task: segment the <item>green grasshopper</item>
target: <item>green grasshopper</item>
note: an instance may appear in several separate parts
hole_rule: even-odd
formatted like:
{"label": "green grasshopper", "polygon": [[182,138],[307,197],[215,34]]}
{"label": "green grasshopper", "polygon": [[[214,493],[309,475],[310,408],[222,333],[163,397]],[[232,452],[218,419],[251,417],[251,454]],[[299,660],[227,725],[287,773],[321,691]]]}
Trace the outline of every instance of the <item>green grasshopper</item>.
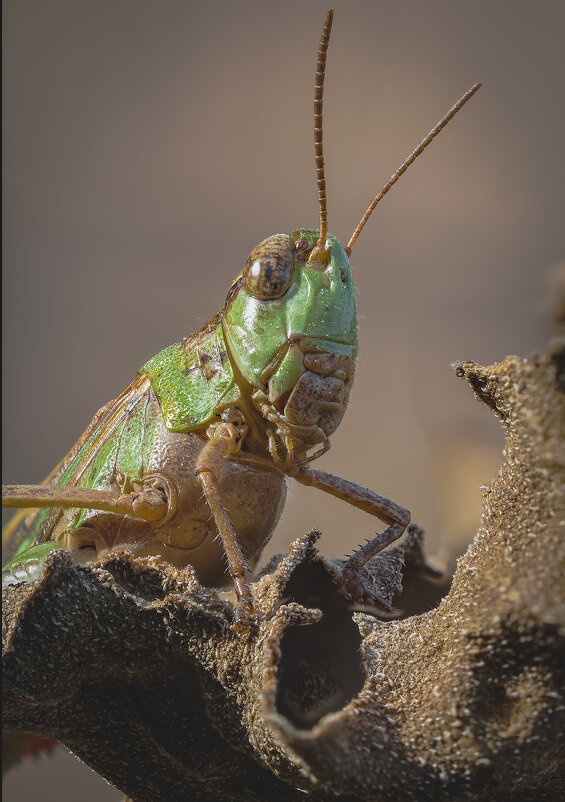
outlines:
{"label": "green grasshopper", "polygon": [[357,322],[350,257],[355,242],[373,209],[406,169],[481,85],[477,83],[455,104],[388,181],[369,206],[346,247],[328,232],[324,167],[322,114],[325,67],[333,15],[331,9],[326,17],[318,54],[314,109],[315,148],[320,218],[319,230],[298,229],[289,234],[274,234],[255,247],[229,290],[222,310],[194,333],[156,355],[141,368],[131,386],[97,413],[85,433],[40,486],[4,486],[3,506],[24,507],[4,529],[10,561],[2,573],[7,584],[36,579],[48,552],[64,546],[79,563],[95,559],[103,551],[126,547],[137,556],[156,555],[179,568],[191,563],[204,584],[222,586],[231,578],[236,590],[235,626],[240,632],[250,629],[256,614],[246,570],[255,566],[280,517],[286,496],[285,476],[324,491],[377,517],[388,526],[350,556],[342,571],[343,594],[354,602],[390,612],[390,608],[366,592],[358,571],[369,559],[402,535],[411,519],[408,510],[374,491],[309,465],[330,448],[330,436],[335,432],[347,408],[357,356]]}

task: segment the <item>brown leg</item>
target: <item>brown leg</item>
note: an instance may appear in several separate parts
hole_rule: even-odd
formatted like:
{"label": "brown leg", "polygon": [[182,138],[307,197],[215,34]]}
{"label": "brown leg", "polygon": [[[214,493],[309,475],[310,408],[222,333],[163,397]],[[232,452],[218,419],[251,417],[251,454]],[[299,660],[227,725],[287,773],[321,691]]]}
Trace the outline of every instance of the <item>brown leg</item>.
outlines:
{"label": "brown leg", "polygon": [[154,524],[160,523],[174,511],[174,502],[170,501],[165,490],[168,486],[167,480],[152,474],[137,491],[128,493],[124,493],[79,487],[55,485],[8,485],[2,487],[2,507],[34,508],[57,507],[69,509],[76,508],[85,508],[111,512],[123,515],[129,515],[140,518]]}
{"label": "brown leg", "polygon": [[370,514],[375,516],[388,525],[387,529],[370,540],[353,554],[344,566],[342,574],[346,591],[355,602],[363,600],[382,605],[377,599],[368,599],[358,573],[360,568],[370,559],[401,536],[410,522],[410,514],[408,510],[387,498],[357,484],[319,469],[303,468],[292,474],[294,478],[303,484],[323,490]]}
{"label": "brown leg", "polygon": [[218,423],[210,426],[207,433],[210,439],[203,448],[197,460],[196,473],[202,485],[209,506],[214,516],[216,525],[221,536],[230,572],[235,588],[238,600],[236,610],[236,629],[240,632],[249,631],[253,624],[254,607],[252,593],[246,577],[247,564],[228,516],[221,502],[218,484],[222,469],[224,457],[239,450],[242,434],[232,423]]}

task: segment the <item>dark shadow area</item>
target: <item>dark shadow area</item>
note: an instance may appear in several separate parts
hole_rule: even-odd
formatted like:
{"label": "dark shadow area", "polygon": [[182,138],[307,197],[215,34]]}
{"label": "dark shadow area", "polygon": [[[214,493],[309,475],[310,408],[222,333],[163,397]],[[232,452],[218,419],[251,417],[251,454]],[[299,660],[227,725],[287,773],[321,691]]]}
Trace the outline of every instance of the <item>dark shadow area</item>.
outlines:
{"label": "dark shadow area", "polygon": [[[563,730],[556,726],[556,715],[565,685],[565,669],[562,653],[553,647],[560,641],[559,626],[538,622],[531,622],[531,640],[526,640],[524,633],[515,621],[509,620],[503,625],[502,632],[490,636],[472,635],[472,641],[481,644],[472,665],[474,695],[470,697],[468,705],[469,714],[467,723],[477,741],[485,745],[484,756],[499,765],[498,773],[512,789],[506,798],[516,802],[543,802],[560,798],[555,773],[547,770],[548,763],[561,768],[560,791],[565,790],[565,750],[563,742]],[[524,743],[528,743],[528,771],[523,770],[523,756],[521,748]],[[482,791],[480,771],[474,778],[474,791]],[[502,732],[506,736],[500,744]]]}
{"label": "dark shadow area", "polygon": [[444,574],[426,565],[419,555],[408,552],[405,558],[405,564],[402,576],[402,591],[393,597],[392,606],[400,611],[398,618],[402,619],[427,612],[438,606],[442,599],[446,596],[450,589],[453,577],[451,574]]}
{"label": "dark shadow area", "polygon": [[290,627],[281,640],[281,658],[278,671],[278,690],[276,704],[277,710],[295,726],[302,729],[310,729],[326,714],[340,709],[362,689],[365,678],[361,666],[359,650],[361,637],[347,603],[339,594],[332,580],[321,563],[308,563],[299,566],[292,575],[285,589],[285,601],[294,601],[306,607],[322,609],[323,616],[320,621],[309,626]]}
{"label": "dark shadow area", "polygon": [[551,362],[555,369],[555,382],[558,390],[565,393],[565,347],[559,347],[557,346],[551,356]]}

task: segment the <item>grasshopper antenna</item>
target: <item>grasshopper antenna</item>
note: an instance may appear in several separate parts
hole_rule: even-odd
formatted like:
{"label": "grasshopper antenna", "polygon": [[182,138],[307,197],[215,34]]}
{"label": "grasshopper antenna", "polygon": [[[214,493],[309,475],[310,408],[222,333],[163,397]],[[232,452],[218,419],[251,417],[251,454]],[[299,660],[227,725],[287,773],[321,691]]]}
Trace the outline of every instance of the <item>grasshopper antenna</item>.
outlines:
{"label": "grasshopper antenna", "polygon": [[373,200],[367,209],[352,235],[348,244],[345,248],[346,254],[350,255],[353,247],[359,235],[372,212],[378,203],[397,181],[400,177],[463,106],[478,90],[483,85],[479,82],[471,87],[452,107],[446,114],[434,127],[420,144],[407,158],[395,172]]}
{"label": "grasshopper antenna", "polygon": [[310,256],[309,262],[324,261],[327,253],[327,203],[323,149],[323,96],[326,62],[334,11],[330,9],[325,20],[318,52],[317,66],[315,80],[314,107],[314,136],[316,167],[319,203],[320,219],[319,237],[317,243]]}

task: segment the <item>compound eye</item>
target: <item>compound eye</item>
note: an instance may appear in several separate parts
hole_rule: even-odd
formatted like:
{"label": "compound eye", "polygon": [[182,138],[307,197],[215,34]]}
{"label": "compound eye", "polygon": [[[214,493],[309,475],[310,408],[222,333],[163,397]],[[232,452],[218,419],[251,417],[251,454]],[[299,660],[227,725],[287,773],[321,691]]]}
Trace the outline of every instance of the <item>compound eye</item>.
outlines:
{"label": "compound eye", "polygon": [[266,239],[256,246],[249,256],[245,264],[242,277],[245,289],[258,298],[264,300],[281,298],[289,288],[292,282],[294,266],[294,247],[291,238],[287,235],[275,235]]}

